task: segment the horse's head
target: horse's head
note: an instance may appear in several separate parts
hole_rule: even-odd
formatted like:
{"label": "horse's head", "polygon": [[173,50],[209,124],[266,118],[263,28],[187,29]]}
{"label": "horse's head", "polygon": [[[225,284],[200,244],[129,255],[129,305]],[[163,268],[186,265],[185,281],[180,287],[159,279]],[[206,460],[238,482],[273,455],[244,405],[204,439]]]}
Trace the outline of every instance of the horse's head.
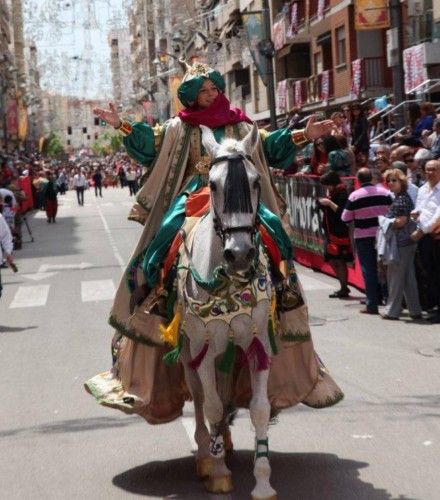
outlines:
{"label": "horse's head", "polygon": [[256,217],[260,193],[259,175],[250,156],[258,144],[258,129],[255,124],[252,129],[242,141],[231,139],[225,139],[220,145],[209,128],[202,126],[202,141],[211,159],[211,167],[209,175],[209,184],[211,192],[211,214],[213,218],[215,230],[222,242],[223,248],[223,255],[229,270],[233,272],[247,272],[255,260],[256,252],[254,237],[256,232]]}

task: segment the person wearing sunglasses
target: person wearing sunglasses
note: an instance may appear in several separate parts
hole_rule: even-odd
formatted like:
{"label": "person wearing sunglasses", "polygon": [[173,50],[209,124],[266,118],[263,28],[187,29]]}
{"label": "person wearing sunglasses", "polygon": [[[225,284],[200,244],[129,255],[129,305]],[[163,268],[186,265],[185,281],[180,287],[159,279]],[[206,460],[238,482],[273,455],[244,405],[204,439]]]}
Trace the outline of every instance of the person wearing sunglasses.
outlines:
{"label": "person wearing sunglasses", "polygon": [[[415,228],[415,223],[411,220],[410,215],[414,205],[407,191],[408,182],[403,172],[398,169],[388,169],[384,175],[384,179],[389,189],[394,195],[394,199],[386,215],[384,222],[388,228],[387,232],[392,231],[397,247],[397,259],[386,262],[387,272],[388,298],[385,313],[380,315],[384,320],[398,320],[402,310],[402,300],[404,295],[411,319],[422,319],[422,312],[420,304],[415,273],[414,260],[417,245],[411,240],[411,234]],[[383,230],[382,220],[380,219],[381,230]]]}

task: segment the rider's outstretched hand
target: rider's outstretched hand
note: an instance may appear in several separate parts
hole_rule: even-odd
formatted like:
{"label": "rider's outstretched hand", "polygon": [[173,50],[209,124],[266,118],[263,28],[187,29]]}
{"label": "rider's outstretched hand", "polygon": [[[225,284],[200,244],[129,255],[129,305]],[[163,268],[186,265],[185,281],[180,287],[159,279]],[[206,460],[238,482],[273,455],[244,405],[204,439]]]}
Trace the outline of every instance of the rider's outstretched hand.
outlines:
{"label": "rider's outstretched hand", "polygon": [[109,105],[110,110],[106,110],[101,108],[94,108],[93,113],[100,118],[105,121],[110,125],[116,128],[121,125],[121,121],[115,107],[114,103],[110,102]]}
{"label": "rider's outstretched hand", "polygon": [[317,122],[316,119],[316,115],[312,115],[308,121],[305,130],[305,134],[307,138],[312,141],[324,135],[328,135],[335,125],[332,120],[325,120]]}

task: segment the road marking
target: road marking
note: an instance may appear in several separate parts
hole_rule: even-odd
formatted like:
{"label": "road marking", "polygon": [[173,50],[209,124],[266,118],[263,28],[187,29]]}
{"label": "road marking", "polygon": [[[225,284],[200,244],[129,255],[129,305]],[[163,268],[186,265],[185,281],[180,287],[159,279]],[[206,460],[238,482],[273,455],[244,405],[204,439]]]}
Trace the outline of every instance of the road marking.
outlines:
{"label": "road marking", "polygon": [[106,300],[111,300],[114,298],[116,290],[113,282],[110,278],[106,280],[99,280],[81,281],[81,297],[83,302],[101,301]]}
{"label": "road marking", "polygon": [[299,273],[299,279],[301,284],[305,291],[318,290],[323,290],[332,289],[335,287],[315,278],[313,278],[304,273]]}
{"label": "road marking", "polygon": [[106,220],[101,209],[99,205],[96,205],[99,214],[101,219],[111,247],[115,257],[115,258],[123,271],[125,268],[125,263],[120,254],[115,241]]}
{"label": "road marking", "polygon": [[93,267],[93,265],[89,263],[83,262],[82,263],[74,264],[44,264],[39,267],[38,273],[44,273],[50,270],[60,271],[65,270],[82,270]]}
{"label": "road marking", "polygon": [[49,291],[50,285],[38,285],[34,286],[28,286],[30,287],[21,286],[18,288],[13,300],[8,308],[15,308],[38,307],[43,306],[46,304]]}
{"label": "road marking", "polygon": [[103,202],[97,204],[102,207],[103,206],[112,206],[115,204],[112,202],[108,202],[102,203]]}
{"label": "road marking", "polygon": [[28,279],[35,281],[39,281],[45,279],[46,279],[59,273],[55,272],[36,272],[38,273],[30,274],[22,274],[21,276]]}

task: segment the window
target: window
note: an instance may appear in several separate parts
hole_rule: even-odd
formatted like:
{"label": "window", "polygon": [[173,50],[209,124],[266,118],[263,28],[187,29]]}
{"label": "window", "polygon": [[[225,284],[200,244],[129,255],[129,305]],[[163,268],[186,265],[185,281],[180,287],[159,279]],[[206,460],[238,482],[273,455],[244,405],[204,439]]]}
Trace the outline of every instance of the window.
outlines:
{"label": "window", "polygon": [[97,134],[96,132],[94,135],[95,140],[97,140],[99,136],[98,132]]}
{"label": "window", "polygon": [[99,126],[100,124],[100,119],[99,117],[95,117],[94,120],[94,124],[95,126]]}
{"label": "window", "polygon": [[87,140],[90,140],[91,136],[89,135],[87,135]]}
{"label": "window", "polygon": [[71,141],[69,140],[67,140],[67,145],[70,146],[71,145]]}
{"label": "window", "polygon": [[336,41],[337,55],[337,65],[341,65],[346,63],[346,49],[345,44],[346,46],[345,33],[345,26],[343,26],[336,29]]}
{"label": "window", "polygon": [[84,127],[82,128],[83,134],[87,134],[87,127]]}
{"label": "window", "polygon": [[73,127],[69,126],[67,128],[67,133],[68,135],[72,135],[72,128]]}

